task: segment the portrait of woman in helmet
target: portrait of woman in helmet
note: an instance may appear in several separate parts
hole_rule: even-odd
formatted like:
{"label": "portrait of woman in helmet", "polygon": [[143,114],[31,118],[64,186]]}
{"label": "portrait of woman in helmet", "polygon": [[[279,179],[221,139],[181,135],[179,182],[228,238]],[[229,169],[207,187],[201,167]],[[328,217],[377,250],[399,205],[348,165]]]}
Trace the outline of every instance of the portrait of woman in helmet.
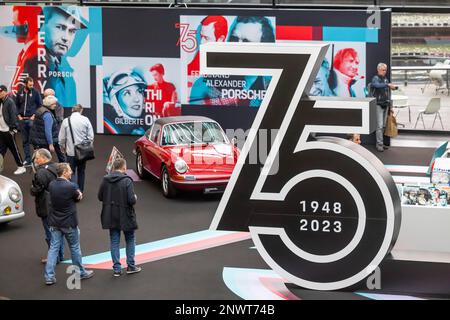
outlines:
{"label": "portrait of woman in helmet", "polygon": [[120,134],[143,135],[145,132],[145,90],[147,86],[143,76],[136,70],[124,70],[115,72],[110,77],[104,78],[104,126],[106,131],[113,134]]}

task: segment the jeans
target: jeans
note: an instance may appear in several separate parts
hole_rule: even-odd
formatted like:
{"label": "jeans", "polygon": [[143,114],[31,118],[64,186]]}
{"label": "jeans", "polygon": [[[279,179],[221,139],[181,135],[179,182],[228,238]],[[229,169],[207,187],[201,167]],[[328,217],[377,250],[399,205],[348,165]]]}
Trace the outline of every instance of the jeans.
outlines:
{"label": "jeans", "polygon": [[[120,255],[120,239],[121,231],[116,229],[110,229],[111,254],[113,262],[113,269],[116,273],[121,271]],[[126,242],[126,253],[127,259],[126,258],[127,266],[131,267],[135,267],[135,231],[124,231],[125,238]]]}
{"label": "jeans", "polygon": [[31,129],[33,125],[33,121],[31,120],[24,120],[20,121],[20,128],[22,135],[23,148],[26,162],[31,163],[31,158],[30,141],[30,137]]}
{"label": "jeans", "polygon": [[[51,239],[52,235],[50,231],[50,228],[48,224],[48,218],[46,217],[42,218],[41,218],[45,233],[45,239],[47,243],[48,247],[48,249],[50,249],[51,243]],[[64,241],[61,241],[61,243],[58,255],[59,261],[63,261],[64,259]]]}
{"label": "jeans", "polygon": [[377,147],[383,147],[384,135],[388,111],[389,107],[383,108],[379,105],[377,105],[376,114],[376,119],[377,123],[376,130],[376,143]]}
{"label": "jeans", "polygon": [[55,279],[55,268],[57,261],[58,254],[60,246],[63,241],[63,237],[65,237],[69,245],[71,253],[72,265],[78,266],[80,273],[81,278],[86,275],[86,271],[82,264],[82,255],[80,246],[79,235],[79,228],[72,228],[69,230],[61,230],[50,226],[51,238],[51,243],[50,248],[48,253],[47,262],[44,275],[46,281]]}
{"label": "jeans", "polygon": [[[71,168],[73,173],[72,178],[72,182],[73,182],[77,183],[80,190],[82,193],[84,190],[85,177],[86,161],[79,161],[73,156],[68,156],[67,154],[67,160]],[[75,178],[76,175],[76,180]]]}

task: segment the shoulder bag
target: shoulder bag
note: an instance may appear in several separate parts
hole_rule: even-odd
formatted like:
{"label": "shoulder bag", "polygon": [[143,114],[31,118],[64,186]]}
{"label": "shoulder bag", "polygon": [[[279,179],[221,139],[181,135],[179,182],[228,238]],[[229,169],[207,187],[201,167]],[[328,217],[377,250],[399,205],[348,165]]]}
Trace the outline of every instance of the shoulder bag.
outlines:
{"label": "shoulder bag", "polygon": [[95,159],[93,142],[87,139],[87,138],[81,142],[82,143],[76,145],[71,124],[70,116],[69,115],[68,120],[69,126],[74,147],[74,152],[76,160],[81,161],[86,161],[90,160]]}

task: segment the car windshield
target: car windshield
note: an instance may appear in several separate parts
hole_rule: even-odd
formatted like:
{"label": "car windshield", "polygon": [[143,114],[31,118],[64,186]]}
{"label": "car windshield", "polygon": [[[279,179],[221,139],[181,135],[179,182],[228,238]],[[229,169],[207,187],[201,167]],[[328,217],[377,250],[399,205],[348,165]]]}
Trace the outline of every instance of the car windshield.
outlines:
{"label": "car windshield", "polygon": [[214,122],[187,122],[183,123],[177,123],[166,125],[163,132],[162,145],[173,145],[196,144],[201,144],[205,143],[209,144],[226,142],[223,132],[219,125]]}

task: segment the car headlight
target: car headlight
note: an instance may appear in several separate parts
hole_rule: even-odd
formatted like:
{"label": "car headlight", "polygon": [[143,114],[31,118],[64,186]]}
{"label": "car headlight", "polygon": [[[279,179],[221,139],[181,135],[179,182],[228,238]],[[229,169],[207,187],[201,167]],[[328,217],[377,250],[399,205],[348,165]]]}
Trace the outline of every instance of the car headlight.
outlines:
{"label": "car headlight", "polygon": [[177,172],[182,174],[186,172],[188,168],[187,163],[182,159],[180,159],[175,162],[175,168]]}
{"label": "car headlight", "polygon": [[22,198],[21,192],[16,188],[15,187],[11,187],[9,190],[9,197],[13,202],[18,203]]}

